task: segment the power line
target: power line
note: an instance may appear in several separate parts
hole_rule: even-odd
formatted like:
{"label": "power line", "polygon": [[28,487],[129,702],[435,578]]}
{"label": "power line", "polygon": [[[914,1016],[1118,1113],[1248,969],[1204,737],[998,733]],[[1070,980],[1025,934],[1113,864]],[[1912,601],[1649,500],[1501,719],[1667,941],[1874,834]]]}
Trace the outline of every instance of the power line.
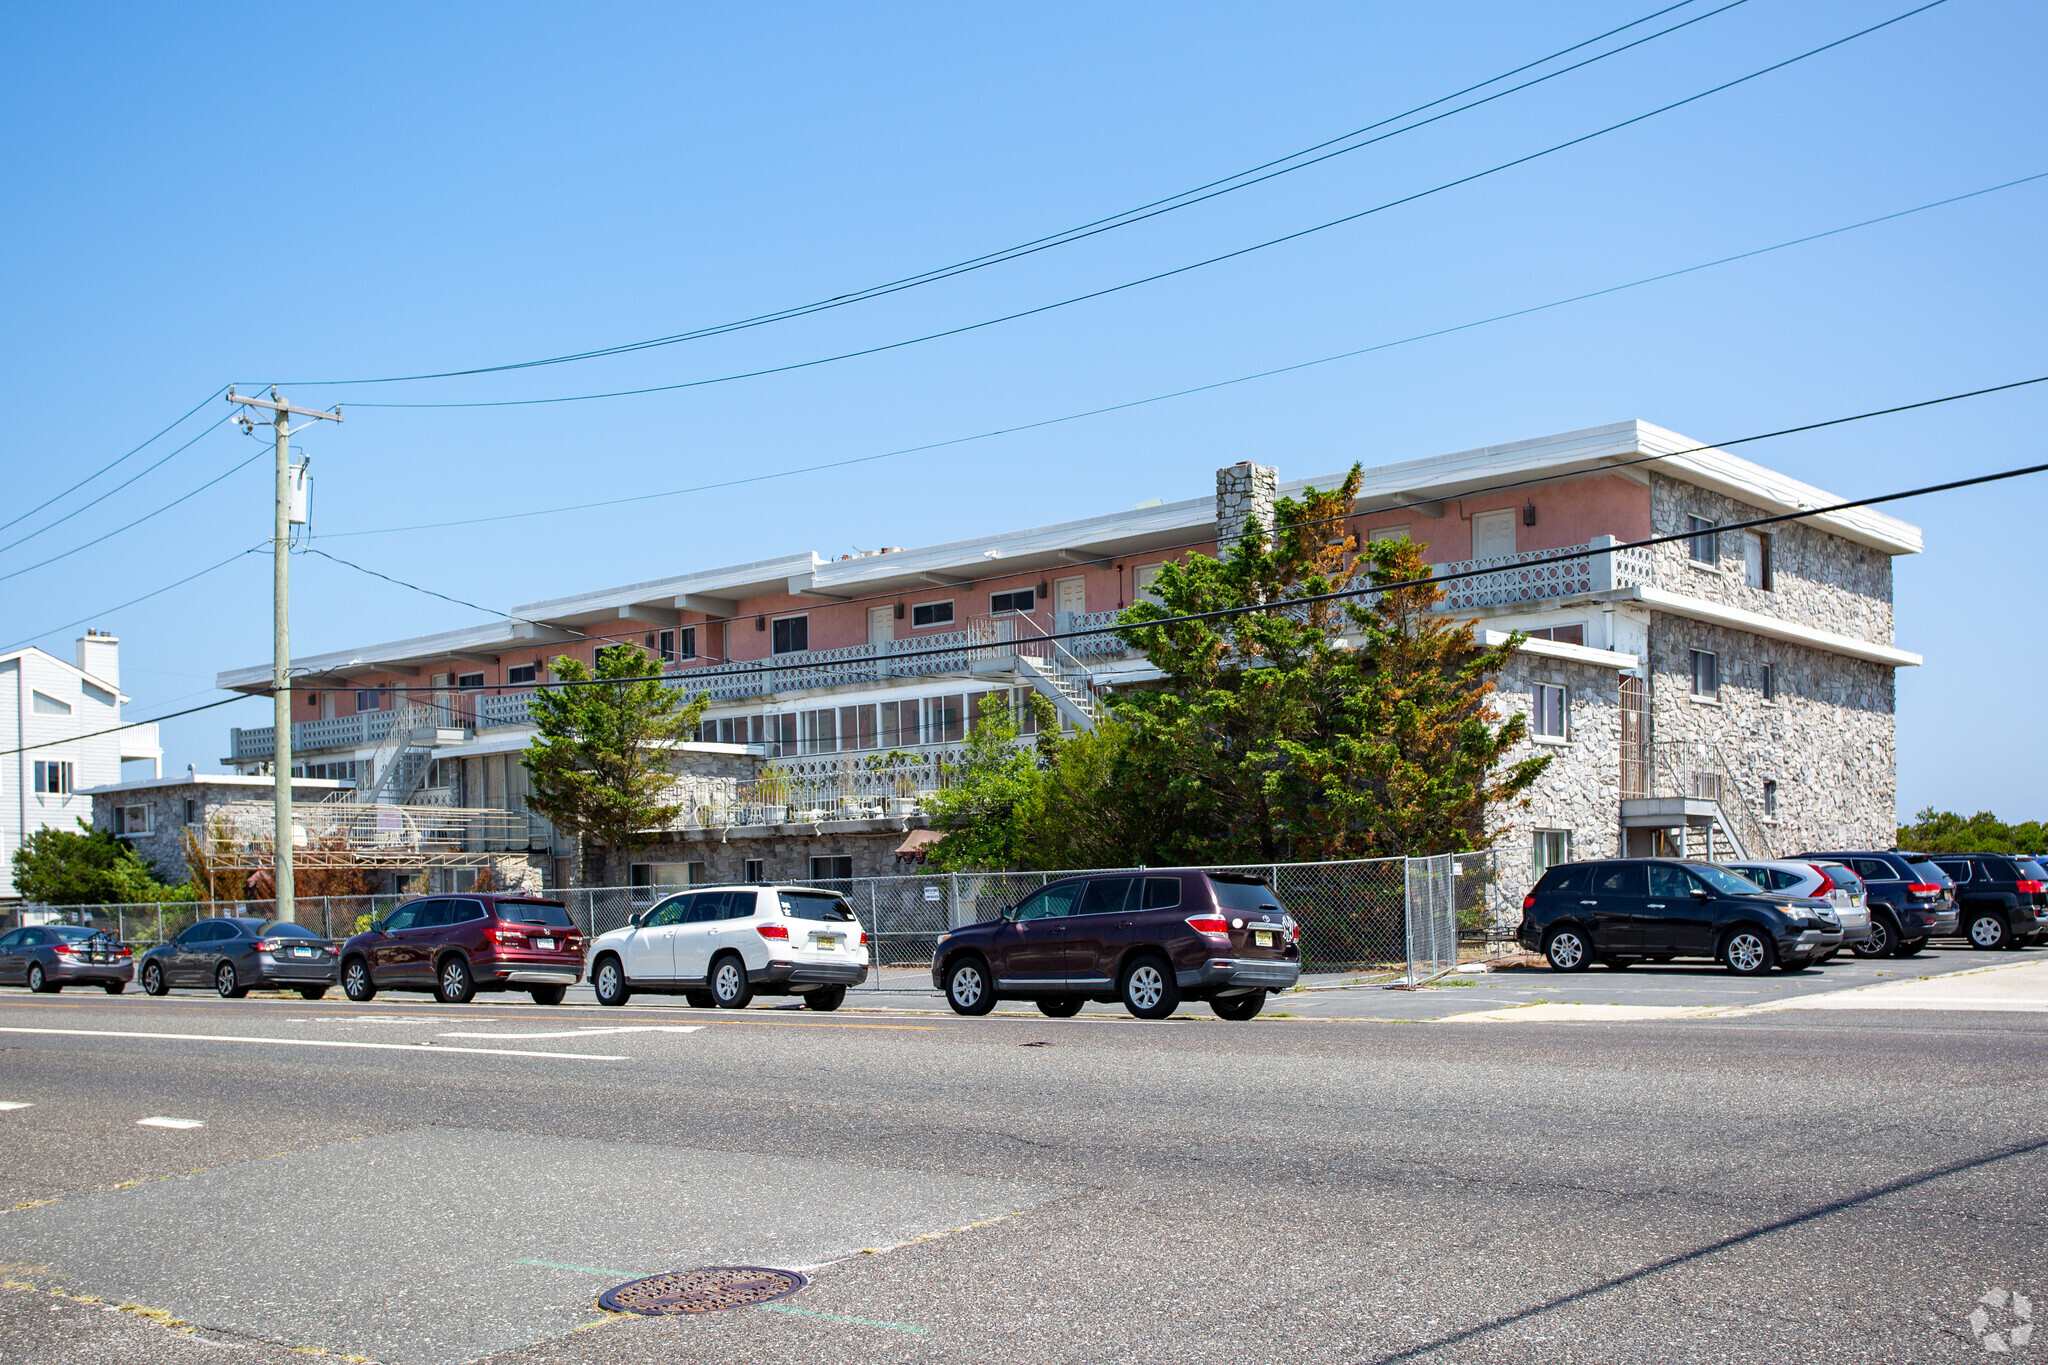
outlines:
{"label": "power line", "polygon": [[235,702],[248,700],[269,694],[265,693],[240,693],[208,703],[144,720],[132,722],[98,731],[0,751],[0,756],[9,756],[39,749],[54,747],[117,733],[209,710]]}
{"label": "power line", "polygon": [[53,521],[6,545],[0,547],[1,554],[41,535],[113,496],[173,459],[229,420],[230,416],[224,416],[183,444],[126,480]]}
{"label": "power line", "polygon": [[687,381],[629,389],[539,398],[437,402],[354,402],[350,406],[397,409],[464,409],[527,406],[596,401],[684,390],[797,371],[888,352],[972,332],[1061,309],[1222,263],[1334,228],[1471,183],[1585,143],[1725,91],[1826,52],[1948,2],[1944,0],[1929,0],[1916,8],[1726,82],[1590,132],[1446,182],[1347,215],[1231,251],[1124,282],[992,318],[900,340],[801,361]]}
{"label": "power line", "polygon": [[328,540],[475,525],[564,514],[663,499],[827,471],[981,441],[1108,414],[1273,377],[1465,331],[1660,282],[1854,231],[2047,178],[2045,171],[1894,212],[1623,283],[1334,354],[1114,404],[919,445],[694,486],[583,503],[438,522],[325,534]]}
{"label": "power line", "polygon": [[129,607],[163,594],[213,572],[261,549],[261,544],[238,552],[214,564],[176,581],[131,599],[126,602],[91,613],[72,622],[47,628],[12,644],[0,648],[0,652],[11,651],[52,633],[104,618]]}
{"label": "power line", "polygon": [[157,440],[201,410],[227,389],[223,385],[193,408],[148,439],[44,502],[19,514],[10,520],[0,524],[0,530],[4,530],[33,515],[113,469]]}
{"label": "power line", "polygon": [[28,566],[0,575],[0,582],[7,581],[59,561],[121,534],[183,503],[214,486],[270,452],[264,451],[259,452],[196,488],[128,523],[87,542]]}
{"label": "power line", "polygon": [[1039,238],[923,272],[803,304],[659,337],[538,359],[447,371],[346,380],[290,381],[302,385],[384,384],[469,376],[556,365],[662,347],[784,321],[877,298],[1059,247],[1200,203],[1383,141],[1588,66],[1739,6],[1747,0],[1733,0],[1719,8],[1508,89],[1363,142],[1338,145],[1515,76],[1692,4],[1696,0],[1680,0],[1635,20],[1446,95],[1317,144],[1160,199]]}

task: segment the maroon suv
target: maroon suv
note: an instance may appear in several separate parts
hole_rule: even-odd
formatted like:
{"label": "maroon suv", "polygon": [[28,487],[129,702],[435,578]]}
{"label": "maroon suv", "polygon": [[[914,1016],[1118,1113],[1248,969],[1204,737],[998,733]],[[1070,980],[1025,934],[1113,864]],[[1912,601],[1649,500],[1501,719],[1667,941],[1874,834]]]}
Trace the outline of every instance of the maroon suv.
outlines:
{"label": "maroon suv", "polygon": [[985,1015],[999,999],[1029,999],[1050,1017],[1070,1017],[1088,1001],[1122,1002],[1131,1014],[1144,1019],[1166,1019],[1186,999],[1203,999],[1224,1020],[1246,1020],[1258,1015],[1270,990],[1290,988],[1299,980],[1298,926],[1268,887],[1254,877],[1194,870],[1160,870],[1129,874],[1080,876],[1050,883],[992,921],[957,929],[937,938],[932,978],[957,1013]]}
{"label": "maroon suv", "polygon": [[381,989],[431,991],[444,1003],[465,1003],[480,991],[526,990],[537,1004],[558,1004],[582,975],[584,937],[561,902],[522,896],[475,894],[431,897],[405,903],[367,931],[351,937],[340,948],[340,980],[348,999],[364,1003]]}

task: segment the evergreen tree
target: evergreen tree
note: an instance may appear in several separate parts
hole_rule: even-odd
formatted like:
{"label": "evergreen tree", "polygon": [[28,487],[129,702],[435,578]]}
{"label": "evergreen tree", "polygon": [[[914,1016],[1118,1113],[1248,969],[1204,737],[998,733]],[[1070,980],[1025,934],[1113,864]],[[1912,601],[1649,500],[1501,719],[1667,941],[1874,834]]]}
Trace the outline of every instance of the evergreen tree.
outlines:
{"label": "evergreen tree", "polygon": [[106,831],[93,829],[80,820],[78,833],[49,828],[36,829],[12,856],[14,886],[19,894],[30,902],[53,905],[145,903],[175,898],[177,890],[158,881],[150,864],[140,858],[126,842]]}

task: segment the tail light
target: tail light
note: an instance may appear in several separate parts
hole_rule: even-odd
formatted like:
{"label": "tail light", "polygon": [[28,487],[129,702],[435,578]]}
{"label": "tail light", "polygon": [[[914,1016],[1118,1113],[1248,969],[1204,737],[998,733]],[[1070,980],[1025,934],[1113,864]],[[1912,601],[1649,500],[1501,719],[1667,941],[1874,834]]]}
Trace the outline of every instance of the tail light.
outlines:
{"label": "tail light", "polygon": [[126,945],[117,945],[114,951],[115,956],[123,958],[128,958],[132,957],[132,949]]}
{"label": "tail light", "polygon": [[1533,909],[1536,902],[1536,896],[1532,892],[1524,896],[1522,907],[1525,912]]}
{"label": "tail light", "polygon": [[259,952],[268,953],[274,953],[284,946],[282,940],[274,938],[258,940],[255,946]]}
{"label": "tail light", "polygon": [[59,955],[72,956],[77,954],[79,950],[76,945],[69,942],[60,942],[55,945],[55,950]]}
{"label": "tail light", "polygon": [[339,944],[324,944],[324,950],[328,956],[338,956],[339,948]]}
{"label": "tail light", "polygon": [[1924,883],[1911,883],[1908,887],[1909,892],[1915,895],[1930,897],[1939,896],[1941,889],[1938,884]]}
{"label": "tail light", "polygon": [[1809,865],[1812,869],[1821,879],[1820,884],[1812,894],[1816,896],[1822,896],[1836,889],[1836,885],[1824,869],[1817,866]]}
{"label": "tail light", "polygon": [[526,946],[528,940],[525,932],[520,930],[499,928],[491,931],[491,936],[498,944],[506,946]]}
{"label": "tail light", "polygon": [[863,930],[858,937],[858,946],[866,946],[868,943],[868,937]]}
{"label": "tail light", "polygon": [[777,940],[788,940],[789,934],[787,927],[780,924],[766,924],[757,926],[757,931],[764,939]]}
{"label": "tail light", "polygon": [[1190,916],[1186,921],[1196,932],[1207,935],[1227,938],[1228,922],[1223,916]]}
{"label": "tail light", "polygon": [[2016,882],[2016,891],[2023,894],[2041,894],[2048,888],[2048,884],[2038,879],[2021,879]]}

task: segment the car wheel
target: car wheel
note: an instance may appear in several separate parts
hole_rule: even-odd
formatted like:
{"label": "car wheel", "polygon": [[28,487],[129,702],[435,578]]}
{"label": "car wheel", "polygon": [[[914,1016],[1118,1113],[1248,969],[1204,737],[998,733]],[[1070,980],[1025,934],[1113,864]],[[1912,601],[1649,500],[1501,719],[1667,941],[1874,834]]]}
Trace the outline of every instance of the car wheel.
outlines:
{"label": "car wheel", "polygon": [[528,993],[535,1004],[547,1006],[560,1005],[566,996],[567,988],[566,984],[544,984],[531,986]]}
{"label": "car wheel", "polygon": [[946,995],[949,1006],[958,1014],[965,1016],[982,1016],[993,1010],[996,1000],[986,964],[980,957],[965,957],[949,966],[946,978]]}
{"label": "car wheel", "polygon": [[435,998],[446,1004],[466,1004],[474,997],[475,989],[469,966],[466,960],[458,955],[452,954],[443,960],[437,972]]}
{"label": "car wheel", "polygon": [[594,991],[599,1004],[605,1006],[624,1006],[632,996],[619,961],[615,956],[608,954],[599,958],[591,978]]}
{"label": "car wheel", "polygon": [[323,999],[327,993],[328,987],[307,987],[299,989],[299,993],[304,1000],[311,1001],[318,1001]]}
{"label": "car wheel", "polygon": [[350,959],[343,964],[341,972],[342,987],[346,998],[353,1002],[364,1003],[373,999],[378,992],[366,959],[357,957]]}
{"label": "car wheel", "polygon": [[1898,939],[1898,930],[1886,915],[1878,914],[1871,917],[1868,937],[1850,948],[1857,957],[1873,959],[1890,956]]}
{"label": "car wheel", "polygon": [[1892,955],[1896,958],[1909,958],[1916,955],[1925,949],[1928,941],[1926,937],[1911,939],[1901,939]]}
{"label": "car wheel", "polygon": [[33,993],[55,993],[62,989],[60,985],[50,982],[41,963],[37,962],[30,965],[26,979],[27,986]]}
{"label": "car wheel", "polygon": [[1968,923],[1966,933],[1973,947],[1985,950],[2010,949],[2015,945],[2004,916],[1988,911],[1975,913]]}
{"label": "car wheel", "polygon": [[1046,1016],[1054,1018],[1071,1018],[1078,1014],[1086,1002],[1082,997],[1072,996],[1041,998],[1036,1001],[1037,1008]]}
{"label": "car wheel", "polygon": [[712,1009],[717,1007],[717,1000],[707,991],[693,991],[685,993],[685,1000],[689,1007],[700,1009]]}
{"label": "car wheel", "polygon": [[822,1012],[830,1012],[836,1010],[843,1004],[847,988],[843,985],[832,985],[808,992],[803,995],[802,1002],[805,1008]]}
{"label": "car wheel", "polygon": [[1590,964],[1591,956],[1588,943],[1582,932],[1575,928],[1566,928],[1552,932],[1545,944],[1545,956],[1551,969],[1560,972],[1573,972],[1585,970]]}
{"label": "car wheel", "polygon": [[1774,953],[1771,941],[1760,931],[1750,927],[1742,927],[1732,931],[1722,945],[1721,959],[1731,972],[1740,976],[1757,976],[1770,970]]}
{"label": "car wheel", "polygon": [[1178,1009],[1180,1002],[1179,992],[1171,966],[1163,957],[1148,955],[1138,959],[1127,968],[1120,984],[1120,993],[1125,1007],[1135,1018],[1158,1020],[1168,1018]]}
{"label": "car wheel", "polygon": [[217,967],[215,978],[216,991],[223,999],[240,999],[246,997],[249,987],[242,985],[232,963],[224,962]]}
{"label": "car wheel", "polygon": [[1247,1021],[1260,1014],[1267,997],[1266,991],[1254,991],[1243,995],[1214,999],[1209,1002],[1211,1010],[1220,1018],[1229,1021]]}
{"label": "car wheel", "polygon": [[168,993],[169,987],[167,980],[160,964],[153,960],[144,964],[142,982],[146,994],[153,996],[163,996]]}
{"label": "car wheel", "polygon": [[124,993],[126,986],[125,982],[114,981],[103,983],[103,988],[109,995],[119,995]]}
{"label": "car wheel", "polygon": [[710,973],[711,992],[718,1007],[726,1009],[743,1009],[751,1002],[753,991],[747,980],[747,974],[743,960],[733,953],[729,952],[713,961]]}

